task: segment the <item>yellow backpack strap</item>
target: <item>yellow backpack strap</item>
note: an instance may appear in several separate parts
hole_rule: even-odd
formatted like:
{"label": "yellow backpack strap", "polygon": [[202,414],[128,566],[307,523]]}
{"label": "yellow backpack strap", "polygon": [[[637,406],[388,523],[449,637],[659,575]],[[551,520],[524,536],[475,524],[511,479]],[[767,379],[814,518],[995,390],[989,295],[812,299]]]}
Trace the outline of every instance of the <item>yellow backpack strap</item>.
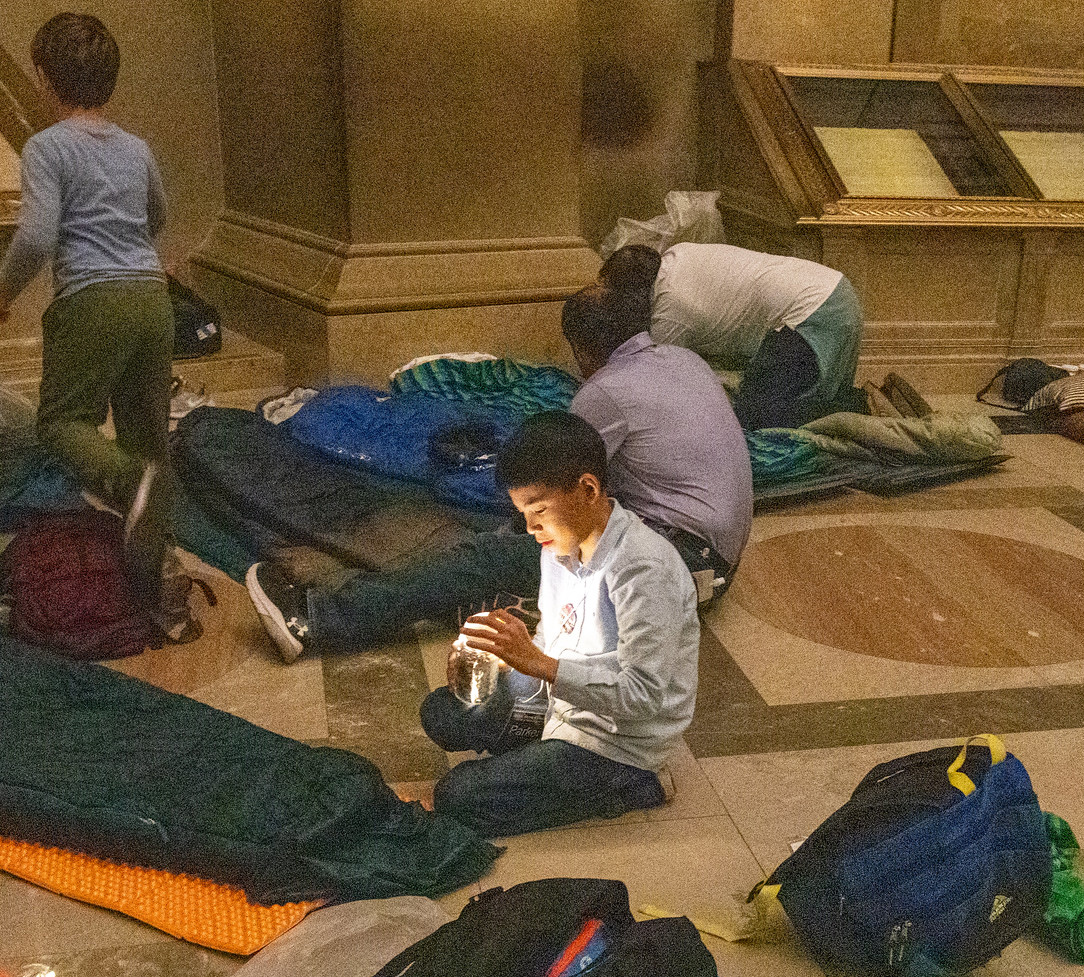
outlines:
{"label": "yellow backpack strap", "polygon": [[971,737],[966,741],[957,757],[947,770],[947,776],[950,784],[965,796],[971,794],[976,788],[974,782],[965,774],[960,771],[965,760],[968,746],[975,742],[981,742],[988,746],[991,754],[991,765],[995,765],[1003,761],[1008,754],[1002,741],[995,734],[979,734]]}

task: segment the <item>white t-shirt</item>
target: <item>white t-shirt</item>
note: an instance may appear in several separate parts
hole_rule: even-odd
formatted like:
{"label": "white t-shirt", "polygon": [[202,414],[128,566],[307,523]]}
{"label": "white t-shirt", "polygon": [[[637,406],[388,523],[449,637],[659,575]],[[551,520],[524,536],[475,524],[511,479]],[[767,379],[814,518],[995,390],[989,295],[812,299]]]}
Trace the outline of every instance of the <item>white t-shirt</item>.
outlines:
{"label": "white t-shirt", "polygon": [[770,330],[799,325],[819,308],[841,282],[841,272],[808,260],[757,252],[729,245],[680,243],[665,251],[655,284],[651,334],[655,341],[687,347],[732,369],[742,370]]}

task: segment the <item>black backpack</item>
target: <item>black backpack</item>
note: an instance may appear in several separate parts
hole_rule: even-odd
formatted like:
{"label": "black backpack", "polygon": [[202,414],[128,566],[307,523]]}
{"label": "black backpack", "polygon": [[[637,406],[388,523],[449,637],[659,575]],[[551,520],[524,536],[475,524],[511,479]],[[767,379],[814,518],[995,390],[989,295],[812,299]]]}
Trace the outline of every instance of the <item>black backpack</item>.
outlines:
{"label": "black backpack", "polygon": [[[591,977],[718,977],[714,961],[691,922],[684,917],[635,922],[630,912],[626,885],[612,880],[555,878],[522,883],[507,890],[495,887],[472,898],[457,920],[449,922],[390,961],[375,977],[521,977],[547,977],[557,965],[562,972]],[[592,921],[599,921],[605,940],[591,941]]]}
{"label": "black backpack", "polygon": [[998,371],[991,380],[975,397],[979,402],[992,403],[984,398],[994,388],[997,381],[1001,379],[1001,398],[1007,403],[1019,406],[1024,404],[1039,390],[1053,381],[1069,375],[1069,371],[1050,365],[1036,358],[1021,358],[1013,361]]}
{"label": "black backpack", "polygon": [[174,359],[187,359],[205,356],[220,352],[222,345],[221,318],[217,309],[194,292],[171,276],[167,276],[169,297],[172,305],[174,317]]}

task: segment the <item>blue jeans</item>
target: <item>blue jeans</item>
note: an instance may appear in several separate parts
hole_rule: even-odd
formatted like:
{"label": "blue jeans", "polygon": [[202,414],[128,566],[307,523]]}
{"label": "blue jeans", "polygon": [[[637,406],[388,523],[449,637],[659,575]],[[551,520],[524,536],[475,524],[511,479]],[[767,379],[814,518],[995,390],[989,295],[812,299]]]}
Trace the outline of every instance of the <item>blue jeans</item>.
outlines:
{"label": "blue jeans", "polygon": [[[584,748],[557,739],[534,739],[489,757],[459,764],[441,779],[434,788],[434,809],[468,826],[487,838],[525,833],[597,817],[612,818],[632,810],[659,806],[665,799],[657,774],[612,760]],[[433,691],[422,704],[421,717],[426,733],[445,749],[483,751],[493,745],[501,749],[516,691],[523,691],[523,681],[538,682],[513,672],[496,694],[482,706],[467,707],[445,687]]]}
{"label": "blue jeans", "polygon": [[[503,669],[500,674],[495,692],[484,702],[474,706],[464,704],[445,686],[427,695],[420,709],[421,722],[426,734],[446,752],[472,751],[497,754],[506,752],[541,736],[541,723],[516,723],[512,715],[515,704],[527,700],[544,714],[548,703],[547,692],[542,682],[511,669]],[[536,726],[532,733],[528,725]]]}
{"label": "blue jeans", "polygon": [[[335,587],[313,587],[308,590],[309,621],[314,646],[356,651],[384,641],[415,622],[428,619],[458,624],[458,618],[490,607],[498,593],[534,600],[540,588],[540,547],[532,535],[485,533],[466,543],[411,561],[398,569],[380,572],[348,571]],[[702,540],[683,531],[650,524],[674,544],[697,581],[697,572],[709,568],[711,578],[726,580],[714,593],[718,597],[728,586],[734,570]]]}
{"label": "blue jeans", "polygon": [[473,540],[411,562],[399,569],[381,572],[352,572],[333,588],[312,588],[308,589],[309,620],[315,645],[356,651],[389,638],[415,622],[428,619],[457,623],[457,612],[473,607],[478,610],[499,593],[536,599],[540,584],[540,546],[530,534],[501,535],[485,532]]}
{"label": "blue jeans", "polygon": [[835,411],[864,411],[865,397],[853,389],[862,327],[862,311],[851,283],[844,277],[821,306],[793,328],[786,327],[768,332],[748,364],[734,402],[734,410],[743,429],[752,430],[774,427],[796,428]]}

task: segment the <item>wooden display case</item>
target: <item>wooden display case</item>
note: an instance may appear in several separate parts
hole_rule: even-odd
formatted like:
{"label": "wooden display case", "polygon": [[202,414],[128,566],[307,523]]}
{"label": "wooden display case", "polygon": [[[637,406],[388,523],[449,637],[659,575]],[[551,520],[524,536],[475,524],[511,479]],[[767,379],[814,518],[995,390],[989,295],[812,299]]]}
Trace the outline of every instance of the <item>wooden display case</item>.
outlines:
{"label": "wooden display case", "polygon": [[975,390],[1008,358],[1030,355],[1057,362],[1084,360],[1084,74],[908,65],[857,67],[770,64],[738,60],[704,78],[702,184],[719,189],[730,244],[819,260],[848,274],[862,298],[866,314],[861,373],[875,376],[890,368],[905,370],[929,390]]}

